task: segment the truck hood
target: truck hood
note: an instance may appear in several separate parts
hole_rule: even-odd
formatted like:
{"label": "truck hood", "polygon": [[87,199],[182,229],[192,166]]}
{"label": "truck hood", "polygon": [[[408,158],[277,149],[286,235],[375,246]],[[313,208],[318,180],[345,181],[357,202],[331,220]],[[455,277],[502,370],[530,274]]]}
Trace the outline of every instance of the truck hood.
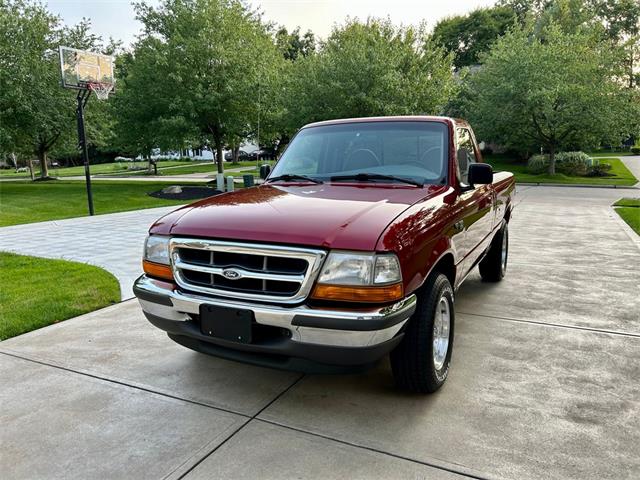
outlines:
{"label": "truck hood", "polygon": [[173,235],[271,243],[281,243],[356,250],[374,250],[379,237],[392,220],[412,204],[431,198],[447,188],[442,186],[427,186],[420,188],[405,186],[334,184],[316,185],[267,185],[219,195],[196,203],[172,213],[157,222],[152,229],[152,233],[169,233]]}

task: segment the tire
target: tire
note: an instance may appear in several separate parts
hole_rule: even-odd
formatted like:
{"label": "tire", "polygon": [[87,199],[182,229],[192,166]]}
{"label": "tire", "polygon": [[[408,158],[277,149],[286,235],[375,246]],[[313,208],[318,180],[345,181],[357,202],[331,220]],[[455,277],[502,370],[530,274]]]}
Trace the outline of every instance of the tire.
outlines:
{"label": "tire", "polygon": [[[418,393],[432,393],[439,389],[446,381],[449,371],[453,345],[455,316],[454,309],[454,295],[453,290],[446,276],[438,272],[429,277],[426,284],[417,296],[417,304],[415,312],[408,322],[403,340],[390,354],[390,358],[393,375],[397,386],[402,389]],[[438,330],[444,333],[437,339],[439,348],[434,356],[434,336]],[[445,324],[445,313],[448,314],[448,329]]]}
{"label": "tire", "polygon": [[487,282],[500,282],[506,273],[508,257],[508,223],[504,222],[503,226],[495,236],[484,259],[480,262],[479,267],[480,274],[483,280]]}

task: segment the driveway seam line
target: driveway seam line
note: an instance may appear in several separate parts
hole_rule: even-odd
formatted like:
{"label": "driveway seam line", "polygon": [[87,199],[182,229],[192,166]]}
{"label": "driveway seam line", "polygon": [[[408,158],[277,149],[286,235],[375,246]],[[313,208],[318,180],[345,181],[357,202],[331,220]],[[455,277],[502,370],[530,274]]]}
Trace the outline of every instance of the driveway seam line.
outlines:
{"label": "driveway seam line", "polygon": [[0,350],[0,354],[20,359],[26,361],[84,376],[138,390],[168,398],[200,406],[209,408],[227,413],[240,416],[249,419],[254,418],[249,415],[222,407],[214,406],[194,400],[182,398],[177,396],[143,387],[137,385],[133,385],[117,380],[86,372],[75,370],[71,368],[49,363],[45,361],[35,359],[2,350]]}
{"label": "driveway seam line", "polygon": [[289,391],[305,377],[305,374],[301,374],[297,379],[281,392],[277,395],[261,409],[252,416],[238,429],[215,447],[207,454],[205,455],[185,472],[177,478],[180,480],[184,478],[196,468],[225,444],[252,421],[257,419],[256,417],[269,407]]}
{"label": "driveway seam line", "polygon": [[592,327],[586,327],[555,323],[547,323],[539,321],[513,318],[482,314],[464,312],[462,311],[458,312],[458,314],[481,317],[514,322],[531,324],[543,326],[579,330],[611,335],[636,338],[640,338],[640,334],[608,330],[599,329]]}
{"label": "driveway seam line", "polygon": [[[440,465],[424,461],[381,450],[371,447],[331,437],[320,433],[314,432],[291,426],[274,421],[262,418],[256,418],[257,421],[288,429],[294,431],[307,434],[353,447],[377,453],[399,459],[419,464],[440,470],[447,471],[454,474],[460,475],[477,480],[488,480],[491,478],[468,472],[460,471],[451,466]],[[462,467],[466,469],[463,465]]]}
{"label": "driveway seam line", "polygon": [[[171,478],[175,478],[174,475],[178,475],[177,478],[180,479],[185,474],[177,474],[185,465],[189,464],[194,457],[196,457],[197,453],[182,463],[171,471],[162,477],[163,480],[167,480]],[[226,438],[221,442],[224,443],[229,438],[237,433],[237,431],[244,427],[252,419],[245,418],[243,424],[238,427]],[[203,447],[201,449],[202,451],[206,447],[215,442],[219,437],[223,436],[224,432],[222,432],[212,439]],[[200,462],[202,460],[198,460],[196,464]],[[188,468],[191,470],[192,466]]]}

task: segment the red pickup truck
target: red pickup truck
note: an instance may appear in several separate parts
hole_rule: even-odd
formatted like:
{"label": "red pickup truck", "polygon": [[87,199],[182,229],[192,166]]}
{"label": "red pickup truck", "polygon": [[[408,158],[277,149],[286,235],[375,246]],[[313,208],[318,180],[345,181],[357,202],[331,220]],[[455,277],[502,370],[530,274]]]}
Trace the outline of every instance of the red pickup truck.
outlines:
{"label": "red pickup truck", "polygon": [[443,384],[449,372],[454,336],[454,293],[475,265],[485,281],[499,282],[506,273],[508,246],[508,224],[513,207],[514,181],[512,173],[494,173],[482,158],[470,126],[462,120],[442,117],[407,116],[333,120],[307,125],[299,131],[272,170],[266,165],[261,170],[263,185],[226,193],[177,209],[154,223],[145,244],[143,264],[145,274],[136,281],[134,291],[148,320],[179,344],[203,353],[264,366],[302,371],[350,371],[368,367],[389,353],[396,385],[415,392],[433,392]]}

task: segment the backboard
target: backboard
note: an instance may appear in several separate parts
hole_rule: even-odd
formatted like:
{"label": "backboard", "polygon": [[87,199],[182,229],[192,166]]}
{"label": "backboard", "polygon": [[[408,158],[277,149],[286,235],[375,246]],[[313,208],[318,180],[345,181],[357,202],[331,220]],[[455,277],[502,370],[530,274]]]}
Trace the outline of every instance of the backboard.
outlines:
{"label": "backboard", "polygon": [[60,60],[62,79],[62,87],[80,90],[94,89],[91,86],[98,84],[113,88],[114,82],[114,64],[113,57],[89,51],[86,51],[60,46]]}

